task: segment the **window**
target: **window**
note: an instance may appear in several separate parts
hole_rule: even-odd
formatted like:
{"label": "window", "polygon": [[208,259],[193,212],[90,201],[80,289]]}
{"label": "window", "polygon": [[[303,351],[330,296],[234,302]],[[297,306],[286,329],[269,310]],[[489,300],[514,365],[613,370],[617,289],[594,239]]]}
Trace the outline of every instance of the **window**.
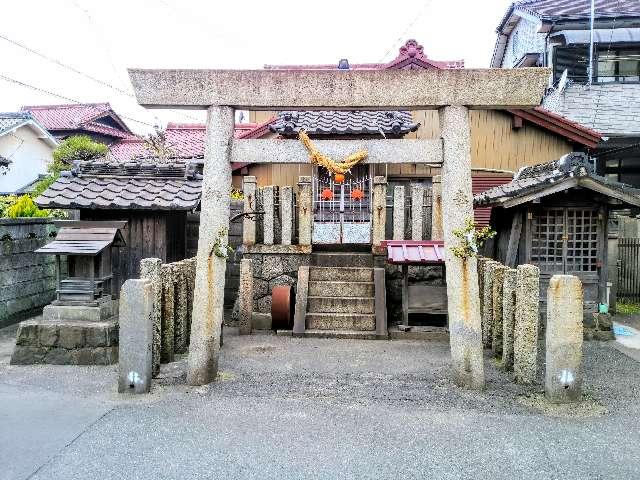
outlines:
{"label": "window", "polygon": [[[594,49],[594,64],[593,81],[599,83],[621,83],[640,82],[640,46],[620,46],[596,45]],[[568,73],[568,78],[578,83],[587,83],[589,63],[589,45],[573,45],[565,47],[556,47],[554,53],[554,78],[557,83],[565,69]]]}
{"label": "window", "polygon": [[600,83],[621,82],[640,82],[640,48],[632,49],[603,49],[599,48],[597,58],[597,68],[595,77],[595,81]]}
{"label": "window", "polygon": [[596,272],[598,263],[598,214],[596,210],[576,208],[547,208],[532,212],[531,233],[531,263],[536,264],[544,273],[565,273]]}

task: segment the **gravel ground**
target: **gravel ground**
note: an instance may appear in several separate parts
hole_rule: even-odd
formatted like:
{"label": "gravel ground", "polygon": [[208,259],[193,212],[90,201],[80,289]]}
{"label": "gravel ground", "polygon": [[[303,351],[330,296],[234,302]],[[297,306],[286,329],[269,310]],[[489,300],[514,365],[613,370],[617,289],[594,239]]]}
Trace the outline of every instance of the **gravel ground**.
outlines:
{"label": "gravel ground", "polygon": [[[544,401],[541,384],[526,388],[512,384],[511,375],[500,371],[488,354],[485,358],[487,389],[482,392],[465,391],[453,385],[449,377],[449,351],[446,343],[297,339],[267,335],[237,336],[232,329],[225,329],[225,345],[221,354],[219,382],[201,388],[184,386],[184,360],[165,365],[149,396],[118,396],[114,367],[8,366],[0,331],[0,400],[9,428],[0,415],[0,464],[13,466],[5,478],[59,479],[116,478],[164,479],[183,478],[521,478],[603,479],[640,477],[640,433],[636,427],[640,410],[640,365],[614,348],[612,343],[585,343],[585,401],[566,407],[553,406]],[[42,445],[35,456],[31,448],[58,432],[59,439]]]}

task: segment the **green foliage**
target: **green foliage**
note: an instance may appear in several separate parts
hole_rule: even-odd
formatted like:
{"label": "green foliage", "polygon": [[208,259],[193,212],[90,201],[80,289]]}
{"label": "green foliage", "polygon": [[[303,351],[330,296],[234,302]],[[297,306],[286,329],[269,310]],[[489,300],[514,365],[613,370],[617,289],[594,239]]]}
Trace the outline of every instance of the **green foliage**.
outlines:
{"label": "green foliage", "polygon": [[634,303],[616,302],[616,313],[623,315],[635,315],[640,314],[640,303]]}
{"label": "green foliage", "polygon": [[7,216],[7,209],[16,201],[18,197],[15,195],[3,195],[5,196],[0,196],[0,217],[2,218],[6,218]]}
{"label": "green foliage", "polygon": [[473,218],[468,218],[465,223],[465,228],[454,230],[453,234],[460,239],[460,243],[456,246],[451,248],[452,253],[457,257],[464,259],[475,256],[486,240],[493,238],[497,233],[488,226],[477,231]]}
{"label": "green foliage", "polygon": [[37,207],[30,195],[22,195],[15,200],[6,210],[6,215],[8,218],[31,217],[49,217],[49,210],[43,210]]}
{"label": "green foliage", "polygon": [[93,141],[89,136],[83,135],[76,135],[66,139],[54,150],[53,155],[54,161],[52,165],[57,165],[53,168],[58,168],[62,164],[70,165],[74,160],[90,160],[107,154],[108,146]]}

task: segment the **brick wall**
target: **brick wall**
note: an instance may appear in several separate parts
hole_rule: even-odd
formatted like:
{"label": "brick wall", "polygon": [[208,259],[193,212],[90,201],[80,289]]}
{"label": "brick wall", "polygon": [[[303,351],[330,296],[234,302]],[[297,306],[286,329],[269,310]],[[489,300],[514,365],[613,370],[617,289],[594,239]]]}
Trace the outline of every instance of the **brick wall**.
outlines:
{"label": "brick wall", "polygon": [[612,83],[612,84],[584,86],[576,84],[567,86],[562,92],[554,92],[546,97],[543,103],[544,107],[583,125],[601,132],[606,135],[640,135],[640,84],[628,84]]}
{"label": "brick wall", "polygon": [[47,255],[39,255],[32,252],[52,240],[56,230],[49,219],[25,219],[0,219],[0,328],[40,312],[42,308],[53,300],[55,295],[55,257]]}

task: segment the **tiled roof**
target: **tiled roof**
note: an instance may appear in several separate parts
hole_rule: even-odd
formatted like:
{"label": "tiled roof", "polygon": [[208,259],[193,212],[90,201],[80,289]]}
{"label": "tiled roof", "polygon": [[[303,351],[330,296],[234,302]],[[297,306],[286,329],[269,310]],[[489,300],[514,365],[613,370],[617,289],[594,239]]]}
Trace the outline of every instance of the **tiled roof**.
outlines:
{"label": "tiled roof", "polygon": [[[127,134],[131,135],[131,132],[124,122],[118,117],[111,107],[109,103],[88,103],[84,104],[46,105],[23,106],[21,110],[30,112],[48,131],[55,131],[76,130],[85,128],[90,131],[98,131],[94,129],[103,128],[98,133],[124,138]],[[116,123],[120,125],[120,129],[115,128],[96,122],[97,119],[108,116],[113,119]]]}
{"label": "tiled roof", "polygon": [[296,136],[301,129],[312,135],[375,135],[379,136],[386,135],[400,136],[418,129],[419,123],[413,122],[410,112],[404,111],[285,111],[279,113],[276,121],[269,127],[272,131],[285,136]]}
{"label": "tiled roof", "polygon": [[[514,3],[514,8],[524,10],[544,20],[554,20],[566,18],[589,18],[591,0],[523,0]],[[595,0],[595,13],[597,18],[607,17],[640,16],[640,2],[637,0]]]}
{"label": "tiled roof", "polygon": [[72,172],[64,172],[41,196],[36,199],[36,203],[43,208],[60,208],[73,209],[77,208],[155,210],[192,210],[198,206],[200,201],[202,177],[198,172],[198,166],[192,163],[178,162],[164,165],[148,162],[106,162],[102,160],[81,163],[77,165]]}
{"label": "tiled roof", "polygon": [[418,44],[416,40],[410,39],[399,49],[399,53],[394,59],[387,63],[371,63],[351,64],[346,60],[331,64],[301,65],[264,65],[264,69],[287,70],[335,70],[339,69],[362,70],[406,69],[427,68],[447,69],[452,68],[464,68],[464,60],[451,60],[439,61],[428,58],[424,53],[423,46]]}
{"label": "tiled roof", "polygon": [[640,189],[618,182],[611,181],[594,173],[594,167],[585,154],[575,152],[564,156],[556,161],[522,168],[511,182],[490,189],[474,196],[474,203],[476,207],[499,206],[510,200],[528,196],[535,193],[540,193],[543,197],[545,189],[555,193],[556,189],[551,189],[562,182],[573,179],[576,181],[575,185],[567,183],[567,189],[579,185],[586,188],[592,188],[594,184],[598,185],[597,191],[623,200],[633,205],[640,206]]}
{"label": "tiled roof", "polygon": [[0,135],[3,135],[6,131],[12,130],[18,126],[28,122],[29,120],[33,120],[33,117],[27,112],[5,112],[0,114]]}

